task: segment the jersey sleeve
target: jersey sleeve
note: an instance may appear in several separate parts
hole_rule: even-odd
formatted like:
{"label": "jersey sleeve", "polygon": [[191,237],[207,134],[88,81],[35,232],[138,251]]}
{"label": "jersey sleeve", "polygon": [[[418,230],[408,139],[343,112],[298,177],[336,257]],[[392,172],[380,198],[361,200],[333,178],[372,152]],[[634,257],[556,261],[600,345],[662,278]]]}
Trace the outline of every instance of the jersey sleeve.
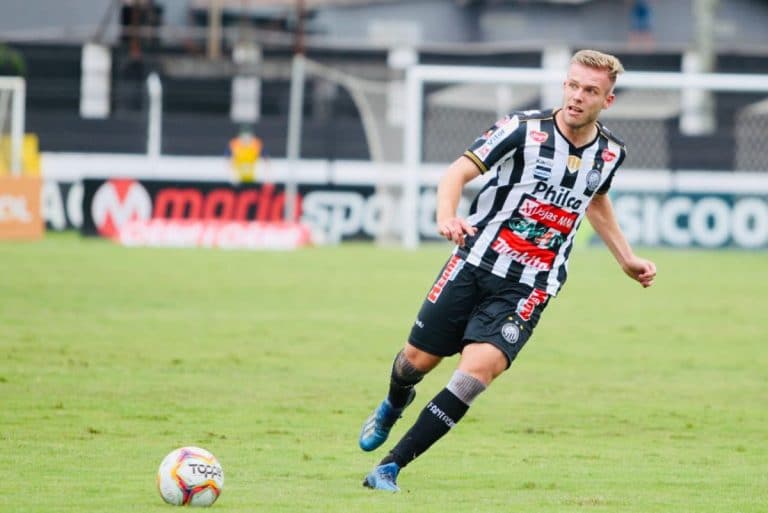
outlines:
{"label": "jersey sleeve", "polygon": [[619,158],[616,164],[612,169],[608,177],[601,186],[596,192],[596,194],[607,194],[611,188],[612,182],[616,172],[621,166],[626,157],[626,148],[622,146]]}
{"label": "jersey sleeve", "polygon": [[491,168],[506,155],[516,150],[525,140],[525,129],[518,116],[512,115],[499,120],[472,143],[472,144],[463,154],[474,162],[483,174]]}

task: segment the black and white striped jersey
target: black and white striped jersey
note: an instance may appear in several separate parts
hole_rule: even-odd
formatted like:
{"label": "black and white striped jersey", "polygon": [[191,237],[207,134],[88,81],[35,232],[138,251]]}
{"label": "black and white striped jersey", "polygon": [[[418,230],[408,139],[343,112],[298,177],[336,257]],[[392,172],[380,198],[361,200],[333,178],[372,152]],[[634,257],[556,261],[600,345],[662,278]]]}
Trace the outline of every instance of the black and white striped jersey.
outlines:
{"label": "black and white striped jersey", "polygon": [[456,248],[455,253],[469,263],[504,278],[514,280],[556,296],[567,278],[567,265],[576,231],[594,194],[608,193],[614,174],[626,157],[625,145],[599,122],[597,138],[583,147],[574,147],[560,132],[554,120],[555,111],[525,111],[512,113],[498,121],[472,144],[464,154],[484,172],[494,173],[472,202],[467,221],[478,229],[475,236],[467,238],[465,246]]}

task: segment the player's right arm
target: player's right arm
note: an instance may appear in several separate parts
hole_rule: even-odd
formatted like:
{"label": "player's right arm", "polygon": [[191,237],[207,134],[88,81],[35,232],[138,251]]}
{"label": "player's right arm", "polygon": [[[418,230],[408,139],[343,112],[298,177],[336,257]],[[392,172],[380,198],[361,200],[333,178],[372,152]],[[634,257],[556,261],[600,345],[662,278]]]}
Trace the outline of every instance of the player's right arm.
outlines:
{"label": "player's right arm", "polygon": [[457,210],[464,186],[470,181],[480,175],[481,171],[476,164],[466,156],[461,156],[451,164],[441,179],[437,190],[437,227],[440,235],[460,246],[464,245],[465,235],[473,236],[476,232],[476,228],[472,226],[464,219],[456,215]]}

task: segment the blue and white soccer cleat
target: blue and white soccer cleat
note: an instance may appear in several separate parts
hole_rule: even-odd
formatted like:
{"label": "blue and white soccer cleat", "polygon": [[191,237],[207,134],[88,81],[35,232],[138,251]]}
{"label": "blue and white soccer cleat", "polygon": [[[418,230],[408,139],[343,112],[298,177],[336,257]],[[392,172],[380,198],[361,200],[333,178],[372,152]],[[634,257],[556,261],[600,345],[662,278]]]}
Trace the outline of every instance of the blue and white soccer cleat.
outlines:
{"label": "blue and white soccer cleat", "polygon": [[377,466],[366,476],[363,482],[363,486],[373,489],[395,492],[399,492],[400,488],[397,486],[396,481],[400,468],[396,463],[392,462],[387,464]]}
{"label": "blue and white soccer cleat", "polygon": [[362,427],[359,438],[359,446],[364,451],[373,451],[384,443],[387,439],[390,431],[393,426],[400,417],[407,406],[412,402],[415,397],[415,389],[412,389],[405,406],[401,408],[393,408],[388,399],[384,400],[371,415],[367,418]]}

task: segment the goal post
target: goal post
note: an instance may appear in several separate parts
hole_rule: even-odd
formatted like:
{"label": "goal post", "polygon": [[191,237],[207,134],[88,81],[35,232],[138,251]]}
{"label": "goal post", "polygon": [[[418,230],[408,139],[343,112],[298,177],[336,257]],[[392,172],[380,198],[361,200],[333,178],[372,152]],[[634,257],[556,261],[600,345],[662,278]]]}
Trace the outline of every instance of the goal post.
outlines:
{"label": "goal post", "polygon": [[[497,106],[493,104],[493,95],[488,88],[502,86],[510,88],[511,92],[507,97],[507,111],[558,107],[558,105],[541,105],[542,98],[551,97],[551,90],[564,82],[566,70],[471,66],[417,65],[407,68],[405,94],[405,129],[403,134],[402,223],[402,246],[412,250],[419,246],[419,197],[424,166],[428,162],[447,165],[465,150],[474,138],[496,121]],[[764,75],[744,74],[669,72],[627,72],[619,77],[616,86],[619,102],[600,116],[620,134],[627,134],[628,143],[640,151],[630,152],[624,167],[636,169],[670,170],[667,131],[672,120],[678,120],[684,133],[683,119],[697,108],[696,98],[703,93],[732,93],[741,103],[768,98],[768,82]],[[474,101],[462,101],[458,95],[440,105],[432,100],[438,92],[470,84],[486,87],[485,94],[467,90],[465,97]],[[760,155],[750,160],[756,171],[768,171],[768,146],[764,145]],[[768,129],[768,108],[750,108],[750,122],[763,113],[765,117],[756,121],[763,130]],[[478,110],[478,97],[490,103],[480,123],[467,112]],[[740,141],[732,125],[729,129],[738,152]],[[431,151],[430,146],[438,144],[446,145],[447,152]],[[440,109],[449,112],[449,117],[434,115]],[[638,156],[651,160],[638,162]],[[733,165],[724,172],[737,168]],[[739,120],[740,110],[734,116]],[[738,109],[747,110],[743,104]]]}
{"label": "goal post", "polygon": [[0,175],[8,173],[17,176],[22,175],[22,160],[25,117],[25,106],[26,84],[24,79],[20,77],[0,77]]}

